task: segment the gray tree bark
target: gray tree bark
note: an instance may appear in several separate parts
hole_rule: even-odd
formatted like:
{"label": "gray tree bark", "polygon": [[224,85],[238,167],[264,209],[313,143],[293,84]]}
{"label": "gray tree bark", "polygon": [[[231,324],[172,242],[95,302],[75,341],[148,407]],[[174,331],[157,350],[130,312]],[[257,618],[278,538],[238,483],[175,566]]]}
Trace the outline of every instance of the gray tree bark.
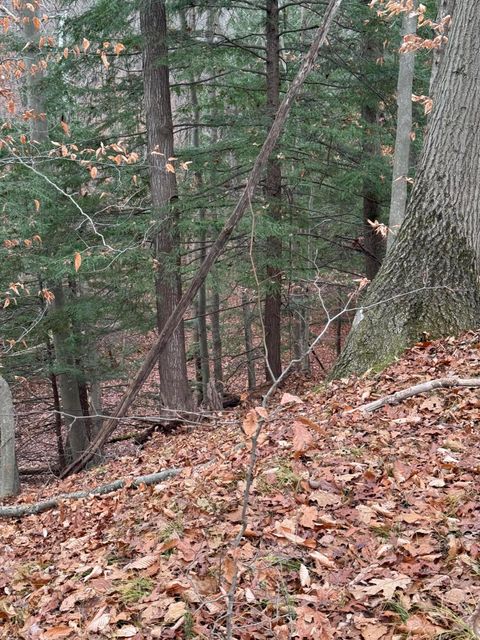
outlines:
{"label": "gray tree bark", "polygon": [[[273,381],[279,377],[282,371],[281,354],[281,297],[282,273],[280,264],[282,255],[282,243],[278,233],[269,237],[264,248],[266,259],[267,290],[265,298],[264,311],[264,319],[266,359],[265,373],[267,381]],[[278,0],[266,0],[266,66],[267,88],[267,111],[270,119],[273,123],[280,101],[280,54],[279,13]],[[265,195],[269,206],[268,213],[276,224],[281,220],[281,166],[279,161],[273,154],[269,159],[267,166],[265,181]]]}
{"label": "gray tree bark", "polygon": [[[391,197],[389,220],[389,232],[387,240],[387,251],[393,244],[396,236],[405,216],[408,193],[408,185],[407,178],[409,173],[413,107],[412,102],[412,94],[415,64],[415,52],[400,52],[397,91],[397,121]],[[413,11],[404,13],[402,21],[402,41],[404,36],[416,34],[417,25],[417,14]],[[416,10],[418,6],[418,0],[414,0],[413,5]]]}
{"label": "gray tree bark", "polygon": [[8,497],[17,495],[20,491],[20,485],[15,448],[15,425],[14,410],[11,392],[7,382],[0,375],[0,498]]}
{"label": "gray tree bark", "polygon": [[[444,55],[446,44],[433,51],[433,56],[432,67],[430,79],[430,96],[433,97],[435,93],[435,87],[438,74]],[[453,16],[456,4],[456,0],[438,0],[437,22],[439,22],[448,15]],[[448,34],[449,28],[447,28],[443,34],[448,38]]]}
{"label": "gray tree bark", "polygon": [[480,152],[480,68],[478,61],[478,34],[480,30],[480,13],[473,3],[464,2],[457,5],[444,60],[440,69],[429,131],[422,154],[416,181],[404,221],[397,239],[367,294],[360,319],[352,330],[332,375],[339,376],[385,366],[405,348],[421,338],[425,332],[435,337],[455,334],[478,326],[480,314],[480,164],[478,160]]}
{"label": "gray tree bark", "polygon": [[[373,280],[381,266],[384,250],[383,237],[369,224],[379,221],[381,214],[381,208],[378,185],[378,177],[373,174],[368,164],[380,156],[380,141],[377,129],[378,125],[379,100],[378,95],[368,88],[369,80],[368,75],[366,79],[368,83],[361,107],[363,130],[362,150],[365,166],[362,189],[363,203],[363,226],[366,276],[369,280]],[[380,54],[378,36],[369,25],[363,33],[362,52],[362,57],[368,66],[368,74],[373,69]],[[363,1],[368,4],[368,0]]]}
{"label": "gray tree bark", "polygon": [[[152,204],[158,223],[158,231],[155,238],[157,323],[160,333],[181,297],[181,286],[178,255],[178,211],[174,208],[178,198],[176,176],[167,165],[171,165],[174,154],[173,126],[169,78],[166,10],[164,0],[142,0],[140,7],[140,22],[144,45],[143,59],[144,91]],[[192,398],[188,383],[185,347],[184,325],[181,320],[168,342],[158,362],[160,377],[160,391],[163,404],[170,409],[187,410],[192,409]]]}
{"label": "gray tree bark", "polygon": [[51,322],[56,361],[56,371],[64,422],[67,428],[67,456],[70,461],[75,460],[86,450],[88,443],[87,430],[82,408],[77,377],[75,373],[76,366],[73,355],[69,346],[71,336],[69,319],[66,313],[63,287],[60,285],[52,289],[55,297]]}
{"label": "gray tree bark", "polygon": [[247,361],[248,391],[256,388],[256,376],[254,352],[252,326],[253,314],[249,300],[245,292],[242,292],[242,302],[243,322],[245,346]]}

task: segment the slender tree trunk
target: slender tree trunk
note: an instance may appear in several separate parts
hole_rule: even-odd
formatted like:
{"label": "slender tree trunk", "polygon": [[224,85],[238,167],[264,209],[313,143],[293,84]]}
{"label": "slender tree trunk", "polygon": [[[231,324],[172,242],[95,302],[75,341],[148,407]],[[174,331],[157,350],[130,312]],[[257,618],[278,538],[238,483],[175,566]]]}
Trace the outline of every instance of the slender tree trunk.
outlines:
{"label": "slender tree trunk", "polygon": [[[282,273],[281,269],[282,251],[282,242],[277,232],[269,238],[265,246],[267,279],[267,289],[264,308],[264,317],[266,360],[266,381],[272,381],[280,376],[282,371],[281,354],[281,295]],[[267,86],[267,108],[270,119],[273,120],[278,109],[280,98],[280,78],[279,63],[280,49],[278,0],[266,0],[266,64]],[[280,162],[272,155],[267,164],[265,183],[265,195],[269,206],[268,211],[275,225],[281,221],[281,182],[282,178]]]}
{"label": "slender tree trunk", "polygon": [[[378,189],[378,177],[372,174],[370,164],[380,156],[380,147],[377,129],[378,125],[378,97],[367,89],[367,95],[364,96],[361,108],[363,127],[363,138],[362,147],[365,166],[365,176],[363,180],[363,216],[365,263],[366,275],[369,280],[373,280],[381,265],[384,247],[384,243],[380,234],[376,233],[371,224],[380,220],[381,210]],[[364,30],[363,37],[363,47],[362,56],[366,64],[370,66],[374,65],[379,54],[377,38],[371,27]]]}
{"label": "slender tree trunk", "polygon": [[251,390],[256,387],[256,376],[254,352],[252,328],[252,310],[246,293],[242,293],[242,302],[243,320],[244,332],[245,346],[247,361],[248,389]]}
{"label": "slender tree trunk", "polygon": [[480,68],[478,62],[478,34],[480,30],[480,12],[474,3],[464,2],[457,5],[448,43],[440,70],[430,125],[406,218],[379,274],[370,287],[363,305],[361,317],[352,330],[333,374],[339,376],[385,366],[406,347],[418,340],[426,333],[433,337],[452,335],[468,329],[477,328],[480,315],[480,166],[478,161],[480,150]]}
{"label": "slender tree trunk", "polygon": [[83,411],[80,397],[77,377],[75,372],[76,368],[75,361],[71,348],[71,337],[69,317],[66,313],[63,287],[59,285],[52,290],[55,296],[52,317],[52,331],[56,360],[56,372],[60,394],[64,422],[67,428],[67,444],[68,456],[70,460],[76,460],[87,447],[88,441]]}
{"label": "slender tree trunk", "polygon": [[216,390],[222,395],[224,390],[223,375],[223,355],[220,318],[220,297],[218,291],[214,289],[211,295],[211,309],[210,313],[212,337],[213,367]]}
{"label": "slender tree trunk", "polygon": [[[144,90],[152,204],[158,223],[158,231],[155,238],[157,322],[159,333],[175,308],[181,296],[181,286],[179,270],[177,213],[175,209],[177,198],[176,175],[169,170],[174,153],[173,142],[173,126],[170,93],[168,60],[166,8],[163,0],[142,0],[140,7],[141,32],[144,39]],[[187,377],[184,329],[183,320],[178,325],[159,359],[161,400],[170,409],[187,410],[192,408],[192,400]]]}
{"label": "slender tree trunk", "polygon": [[62,427],[61,404],[60,395],[57,381],[57,377],[53,371],[54,365],[54,348],[49,338],[47,338],[46,346],[47,354],[47,359],[50,372],[49,377],[51,383],[55,414],[54,418],[55,422],[55,433],[57,444],[58,463],[60,470],[65,467],[67,462],[63,439]]}
{"label": "slender tree trunk", "polygon": [[20,485],[15,448],[15,422],[13,402],[9,386],[2,376],[0,376],[0,498],[8,497],[17,495],[20,491]]}
{"label": "slender tree trunk", "polygon": [[[397,90],[397,121],[391,197],[389,220],[389,232],[387,240],[387,248],[390,249],[392,245],[405,216],[408,192],[408,184],[407,180],[410,167],[410,156],[412,125],[412,116],[413,110],[412,97],[415,63],[415,52],[399,52],[399,66]],[[413,11],[403,13],[402,26],[402,41],[404,36],[415,34],[417,29],[417,14]],[[414,0],[413,5],[416,10],[418,6],[418,0]]]}

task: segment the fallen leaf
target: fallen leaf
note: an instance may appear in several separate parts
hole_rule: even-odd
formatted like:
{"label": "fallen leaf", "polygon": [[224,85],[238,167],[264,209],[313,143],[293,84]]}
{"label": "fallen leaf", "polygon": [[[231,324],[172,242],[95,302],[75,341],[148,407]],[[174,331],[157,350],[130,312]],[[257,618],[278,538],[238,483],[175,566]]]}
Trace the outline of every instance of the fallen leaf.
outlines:
{"label": "fallen leaf", "polygon": [[63,638],[66,638],[73,633],[74,630],[72,628],[65,626],[56,626],[44,631],[42,636],[43,640],[51,640]]}
{"label": "fallen leaf", "polygon": [[293,449],[297,456],[302,454],[309,450],[312,446],[313,442],[313,438],[311,434],[308,429],[299,422],[295,420],[294,425]]}
{"label": "fallen leaf", "polygon": [[282,396],[280,403],[282,405],[291,404],[289,403],[300,404],[304,404],[303,399],[302,401],[299,397],[286,392]]}
{"label": "fallen leaf", "polygon": [[186,603],[182,601],[178,601],[173,603],[169,606],[164,618],[164,622],[170,625],[175,623],[187,613]]}
{"label": "fallen leaf", "polygon": [[361,632],[362,638],[365,640],[379,640],[383,637],[388,633],[389,629],[386,625],[378,624],[367,624],[366,626],[362,627]]}
{"label": "fallen leaf", "polygon": [[304,564],[301,564],[300,567],[299,572],[300,582],[303,587],[309,587],[311,583],[311,580],[309,572],[307,568]]}

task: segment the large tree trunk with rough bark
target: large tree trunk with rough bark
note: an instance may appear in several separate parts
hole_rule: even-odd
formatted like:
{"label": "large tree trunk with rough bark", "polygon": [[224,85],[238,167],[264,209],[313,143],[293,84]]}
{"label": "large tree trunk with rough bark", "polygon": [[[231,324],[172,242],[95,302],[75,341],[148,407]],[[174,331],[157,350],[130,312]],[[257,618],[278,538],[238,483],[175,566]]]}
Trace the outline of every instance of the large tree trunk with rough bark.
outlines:
{"label": "large tree trunk with rough bark", "polygon": [[[266,361],[266,381],[273,381],[279,377],[282,371],[281,356],[281,288],[282,278],[281,265],[282,241],[276,233],[268,239],[265,247],[267,279],[267,289],[264,308],[264,318]],[[266,65],[267,87],[267,109],[272,123],[279,106],[280,89],[279,60],[280,52],[278,0],[266,0]],[[278,159],[273,156],[268,161],[265,180],[265,194],[268,205],[268,211],[274,223],[278,224],[281,219],[281,167]]]}
{"label": "large tree trunk with rough bark", "polygon": [[[178,252],[177,214],[174,207],[177,197],[176,175],[171,171],[172,158],[174,154],[172,117],[169,78],[166,11],[164,0],[142,0],[140,11],[141,32],[144,39],[144,91],[148,144],[148,162],[150,169],[150,177],[152,205],[159,225],[155,240],[157,323],[160,333],[181,297]],[[159,360],[160,384],[162,404],[171,409],[186,410],[192,409],[192,401],[187,375],[183,320],[175,330]]]}
{"label": "large tree trunk with rough bark", "polygon": [[443,63],[440,68],[430,126],[407,214],[396,241],[368,292],[344,350],[333,372],[337,376],[383,367],[404,349],[427,334],[433,337],[455,334],[478,326],[480,315],[480,186],[480,69],[478,62],[478,34],[480,30],[480,13],[475,3],[466,2],[457,4]]}
{"label": "large tree trunk with rough bark", "polygon": [[20,491],[20,486],[18,469],[17,465],[15,447],[15,423],[13,402],[10,390],[6,381],[0,375],[0,498],[17,495]]}

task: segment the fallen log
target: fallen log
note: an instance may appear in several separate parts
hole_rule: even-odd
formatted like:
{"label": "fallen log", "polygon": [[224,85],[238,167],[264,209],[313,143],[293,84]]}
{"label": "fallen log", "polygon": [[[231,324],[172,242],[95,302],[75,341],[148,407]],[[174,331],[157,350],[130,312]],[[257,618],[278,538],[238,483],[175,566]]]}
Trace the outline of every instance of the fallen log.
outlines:
{"label": "fallen log", "polygon": [[56,507],[64,500],[72,500],[90,497],[93,495],[104,495],[119,490],[127,485],[137,487],[143,484],[148,485],[156,484],[180,474],[181,469],[172,468],[161,472],[137,477],[129,484],[129,480],[120,479],[115,481],[95,488],[91,490],[79,491],[61,494],[40,502],[0,507],[0,518],[18,518],[41,513]]}
{"label": "fallen log", "polygon": [[470,378],[464,379],[456,377],[436,379],[421,383],[368,403],[347,411],[346,413],[352,413],[356,411],[362,411],[367,413],[372,412],[384,406],[397,404],[411,397],[440,388],[468,387],[473,388],[480,387],[480,378]]}

